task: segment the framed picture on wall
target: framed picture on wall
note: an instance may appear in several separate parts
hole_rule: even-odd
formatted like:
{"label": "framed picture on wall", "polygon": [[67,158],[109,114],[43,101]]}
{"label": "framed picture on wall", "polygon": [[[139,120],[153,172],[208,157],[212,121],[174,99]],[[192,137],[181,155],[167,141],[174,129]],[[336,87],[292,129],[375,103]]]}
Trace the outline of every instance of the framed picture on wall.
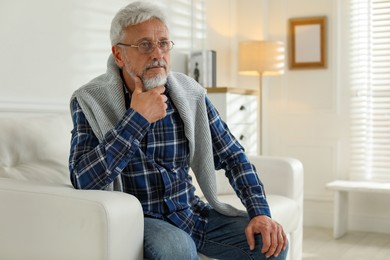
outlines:
{"label": "framed picture on wall", "polygon": [[189,59],[188,66],[188,75],[193,78],[201,85],[206,88],[211,87],[216,87],[216,52],[213,50],[207,50],[203,51],[192,52]]}
{"label": "framed picture on wall", "polygon": [[324,15],[319,17],[297,18],[293,18],[289,20],[288,32],[289,40],[289,65],[290,69],[301,69],[322,68],[326,68],[327,64],[327,19]]}

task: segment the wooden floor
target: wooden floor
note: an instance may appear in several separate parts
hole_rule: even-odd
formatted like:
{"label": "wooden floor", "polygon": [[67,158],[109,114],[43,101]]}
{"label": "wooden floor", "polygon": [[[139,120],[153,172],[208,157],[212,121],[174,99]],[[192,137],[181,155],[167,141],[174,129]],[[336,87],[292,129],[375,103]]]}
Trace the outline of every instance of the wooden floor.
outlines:
{"label": "wooden floor", "polygon": [[371,233],[352,231],[348,232],[345,236],[337,240],[333,239],[331,229],[304,227],[303,244],[303,260],[327,260],[331,259],[340,260],[386,260],[390,259],[390,234],[385,234]]}

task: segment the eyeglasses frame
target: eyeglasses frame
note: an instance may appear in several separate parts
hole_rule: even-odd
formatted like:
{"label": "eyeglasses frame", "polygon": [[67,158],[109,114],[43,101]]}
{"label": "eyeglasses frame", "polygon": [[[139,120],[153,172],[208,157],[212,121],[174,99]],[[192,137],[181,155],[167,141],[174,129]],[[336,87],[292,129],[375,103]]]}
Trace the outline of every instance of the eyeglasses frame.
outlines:
{"label": "eyeglasses frame", "polygon": [[[171,43],[171,47],[167,50],[163,52],[168,52],[172,49],[175,44],[172,40],[161,40],[163,41],[158,41],[154,42],[150,41],[141,41],[138,45],[130,44],[120,43],[122,42],[117,43],[116,46],[123,46],[127,47],[138,48],[138,50],[140,53],[147,54],[152,53],[155,49],[157,47],[161,50],[162,50],[159,45],[162,42],[169,42]],[[144,42],[152,42],[153,44],[153,48],[151,48],[151,50],[147,52],[144,52],[140,50],[140,44]]]}

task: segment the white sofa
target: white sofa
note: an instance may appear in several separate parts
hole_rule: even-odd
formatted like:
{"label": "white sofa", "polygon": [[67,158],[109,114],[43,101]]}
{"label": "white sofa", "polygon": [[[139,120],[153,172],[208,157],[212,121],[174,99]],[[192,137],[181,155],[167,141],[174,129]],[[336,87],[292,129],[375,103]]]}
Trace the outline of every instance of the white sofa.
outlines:
{"label": "white sofa", "polygon": [[[0,259],[15,260],[23,259],[36,260],[68,259],[77,260],[122,260],[143,259],[143,213],[138,200],[133,196],[117,192],[75,190],[69,182],[68,164],[71,124],[70,114],[65,113],[56,115],[28,118],[0,118]],[[289,259],[301,260],[302,250],[303,179],[302,163],[290,158],[255,157],[250,158],[259,171],[265,186],[273,217],[282,224],[290,240]],[[221,173],[218,180],[220,199],[239,207],[243,207]]]}

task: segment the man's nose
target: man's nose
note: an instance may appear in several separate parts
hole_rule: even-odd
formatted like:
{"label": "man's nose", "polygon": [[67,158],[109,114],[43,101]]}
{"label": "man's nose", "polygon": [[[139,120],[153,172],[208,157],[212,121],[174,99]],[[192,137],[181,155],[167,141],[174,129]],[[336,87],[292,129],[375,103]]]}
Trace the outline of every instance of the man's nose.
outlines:
{"label": "man's nose", "polygon": [[155,43],[153,51],[152,50],[151,55],[154,57],[152,58],[156,58],[160,60],[164,55],[164,52],[160,49],[158,44],[156,43]]}

